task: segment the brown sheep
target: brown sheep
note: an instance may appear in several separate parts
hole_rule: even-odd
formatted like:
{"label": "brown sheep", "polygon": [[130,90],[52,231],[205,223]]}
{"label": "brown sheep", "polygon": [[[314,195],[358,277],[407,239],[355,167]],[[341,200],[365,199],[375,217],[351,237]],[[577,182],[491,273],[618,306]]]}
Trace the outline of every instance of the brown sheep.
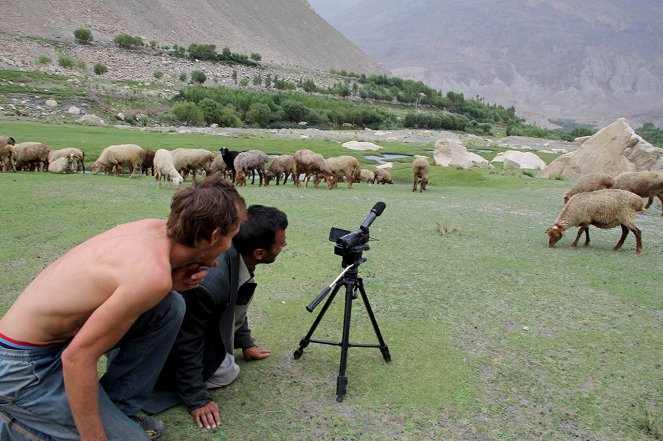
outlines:
{"label": "brown sheep", "polygon": [[413,187],[412,191],[416,192],[418,184],[420,188],[419,191],[422,192],[425,190],[428,182],[428,175],[430,168],[429,162],[426,158],[422,157],[418,157],[414,159],[412,164],[413,176]]}
{"label": "brown sheep", "polygon": [[[323,156],[308,149],[302,149],[297,151],[293,154],[296,164],[296,173],[298,176],[305,173],[305,188],[307,188],[310,178],[313,177],[315,188],[319,188],[319,180],[318,175],[321,174],[326,177],[331,175],[332,173],[327,164]],[[302,185],[299,183],[298,187]]]}
{"label": "brown sheep", "polygon": [[330,190],[334,188],[340,179],[344,177],[347,179],[347,188],[351,189],[354,181],[360,180],[361,176],[361,171],[359,163],[357,159],[348,155],[343,155],[336,157],[331,157],[326,159],[327,164],[332,173],[326,177],[327,183]]}
{"label": "brown sheep", "polygon": [[[645,206],[645,210],[653,204],[654,197],[658,197],[662,204],[663,204],[663,172],[640,171],[642,172],[624,172],[618,175],[615,179],[614,188],[617,188],[630,191],[642,197],[648,198],[648,202]],[[663,206],[662,207],[661,217],[663,215]]]}
{"label": "brown sheep", "polygon": [[576,194],[584,192],[594,191],[602,189],[612,188],[614,185],[614,181],[613,177],[605,173],[592,173],[581,176],[573,187],[568,191],[566,193],[563,198],[563,203],[566,204],[570,198]]}
{"label": "brown sheep", "polygon": [[393,180],[391,175],[386,169],[382,168],[376,168],[375,173],[374,171],[375,179],[375,183],[378,184],[393,184]]}
{"label": "brown sheep", "polygon": [[268,168],[265,173],[265,183],[267,186],[272,179],[276,178],[276,185],[279,185],[280,178],[283,173],[284,177],[283,183],[285,186],[289,175],[292,175],[294,184],[299,187],[299,177],[296,172],[296,163],[293,155],[284,154],[286,155],[281,155],[274,159]]}
{"label": "brown sheep", "polygon": [[24,143],[15,144],[14,149],[16,156],[16,170],[35,171],[46,171],[48,166],[48,160],[50,149],[47,145],[37,142],[22,142]]}

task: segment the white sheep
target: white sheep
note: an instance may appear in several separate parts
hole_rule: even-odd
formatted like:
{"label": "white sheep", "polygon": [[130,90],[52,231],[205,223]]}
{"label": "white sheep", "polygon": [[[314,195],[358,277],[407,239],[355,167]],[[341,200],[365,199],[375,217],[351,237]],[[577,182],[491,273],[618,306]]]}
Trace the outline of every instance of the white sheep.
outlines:
{"label": "white sheep", "polygon": [[49,162],[48,168],[48,172],[53,173],[64,174],[75,173],[78,168],[78,159],[72,152],[63,157],[59,157]]}
{"label": "white sheep", "polygon": [[299,178],[298,174],[296,172],[296,163],[293,155],[283,154],[274,159],[265,172],[265,184],[268,185],[271,180],[275,178],[276,180],[276,185],[279,185],[281,175],[284,175],[283,185],[285,185],[289,176],[292,175],[292,179],[296,186],[298,186]]}
{"label": "white sheep", "polygon": [[413,161],[412,165],[413,175],[413,187],[412,191],[416,192],[418,184],[419,186],[419,191],[422,192],[425,190],[428,183],[428,176],[430,168],[430,165],[427,158],[423,157],[416,157]]}
{"label": "white sheep", "polygon": [[13,145],[15,153],[16,167],[17,170],[34,171],[43,171],[47,170],[48,164],[48,157],[50,149],[47,145],[37,142],[25,142]]}
{"label": "white sheep", "polygon": [[155,153],[153,164],[154,166],[154,175],[157,182],[157,188],[160,188],[161,178],[165,181],[172,181],[175,186],[179,186],[183,182],[183,178],[175,168],[171,152],[165,149],[158,149]]}
{"label": "white sheep", "polygon": [[[645,209],[649,208],[653,202],[655,196],[663,203],[663,172],[642,171],[640,172],[624,172],[615,177],[614,188],[617,188],[630,191],[642,197],[648,198],[648,202],[645,206]],[[663,215],[663,206],[662,207],[661,217]]]}
{"label": "white sheep", "polygon": [[331,174],[326,177],[329,190],[333,189],[341,178],[345,177],[347,181],[347,188],[351,189],[354,181],[360,180],[361,172],[359,162],[355,157],[348,155],[341,155],[341,156],[326,158],[327,165],[331,171]]}
{"label": "white sheep", "polygon": [[[310,178],[313,177],[315,188],[318,188],[319,184],[319,175],[330,176],[332,173],[327,164],[323,156],[308,149],[302,149],[297,151],[293,154],[296,164],[296,176],[305,175],[305,188],[307,188]],[[299,183],[298,187],[302,185]]]}
{"label": "white sheep", "polygon": [[375,175],[373,171],[366,169],[361,169],[360,172],[360,182],[366,182],[371,184],[374,183],[375,179]]}
{"label": "white sheep", "polygon": [[388,171],[383,168],[377,168],[374,172],[375,178],[375,183],[378,184],[393,184],[393,180],[391,175]]}
{"label": "white sheep", "polygon": [[77,171],[84,172],[85,170],[84,162],[85,154],[81,149],[77,148],[70,147],[57,150],[50,150],[48,158],[49,164],[59,158],[67,157],[69,154],[73,154],[77,160]]}
{"label": "white sheep", "polygon": [[178,148],[171,151],[175,168],[180,174],[184,180],[190,171],[193,175],[193,181],[196,182],[196,175],[198,170],[203,170],[207,175],[211,174],[210,169],[212,163],[215,157],[215,153],[203,148]]}
{"label": "white sheep", "polygon": [[10,169],[16,173],[16,155],[14,147],[15,143],[14,138],[8,136],[0,135],[0,167],[3,172]]}
{"label": "white sheep", "polygon": [[549,247],[554,247],[569,227],[580,226],[576,239],[570,246],[576,248],[582,232],[586,234],[585,247],[590,241],[588,230],[590,225],[605,229],[609,229],[620,225],[623,233],[613,250],[620,250],[629,231],[633,232],[636,239],[636,255],[640,255],[643,249],[641,238],[641,232],[636,225],[636,213],[644,211],[644,203],[642,198],[631,192],[619,189],[604,189],[595,191],[579,193],[571,197],[559,215],[554,225],[545,230],[549,237]]}
{"label": "white sheep", "polygon": [[253,172],[257,171],[260,180],[259,185],[266,185],[264,177],[265,173],[265,167],[268,160],[268,155],[260,150],[250,150],[248,151],[240,152],[236,157],[234,161],[234,168],[237,174],[240,170],[247,174],[250,170],[252,173],[252,180],[251,184],[254,184],[254,177]]}
{"label": "white sheep", "polygon": [[563,203],[566,204],[571,197],[579,193],[593,191],[610,188],[614,187],[614,181],[613,177],[605,173],[598,172],[600,173],[592,173],[581,176],[573,187],[564,194]]}
{"label": "white sheep", "polygon": [[135,171],[138,170],[138,174],[141,175],[140,168],[144,154],[144,150],[140,146],[133,144],[121,144],[119,145],[111,145],[102,150],[99,157],[92,167],[92,172],[96,174],[103,168],[105,172],[112,170],[116,176],[122,175],[124,167],[130,167],[130,177],[133,177]]}
{"label": "white sheep", "polygon": [[218,174],[224,177],[226,176],[227,166],[222,155],[217,153],[214,158],[210,167],[210,174]]}

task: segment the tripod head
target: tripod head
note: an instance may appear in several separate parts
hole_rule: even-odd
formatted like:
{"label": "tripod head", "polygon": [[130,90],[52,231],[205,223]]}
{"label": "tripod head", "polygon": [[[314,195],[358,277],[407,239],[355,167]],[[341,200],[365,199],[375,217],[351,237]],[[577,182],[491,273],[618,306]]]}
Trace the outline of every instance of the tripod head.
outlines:
{"label": "tripod head", "polygon": [[345,265],[354,263],[361,259],[361,254],[365,251],[370,249],[368,242],[370,239],[369,227],[378,216],[380,216],[386,207],[385,202],[378,202],[373,207],[368,215],[357,230],[351,232],[349,231],[333,227],[331,228],[329,236],[330,241],[335,242],[334,253],[343,257],[343,264]]}

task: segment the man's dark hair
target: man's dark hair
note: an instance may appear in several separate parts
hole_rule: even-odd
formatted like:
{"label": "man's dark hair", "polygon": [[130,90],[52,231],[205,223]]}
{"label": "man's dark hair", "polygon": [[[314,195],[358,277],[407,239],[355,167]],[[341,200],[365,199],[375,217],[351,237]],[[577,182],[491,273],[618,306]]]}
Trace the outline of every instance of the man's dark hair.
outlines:
{"label": "man's dark hair", "polygon": [[270,249],[274,244],[276,233],[279,230],[285,230],[288,225],[287,215],[275,207],[269,207],[261,205],[251,205],[247,211],[247,220],[242,224],[238,233],[233,239],[233,244],[240,254],[244,256],[252,254],[254,250],[259,248],[266,249]]}
{"label": "man's dark hair", "polygon": [[191,247],[196,247],[201,240],[211,240],[211,236],[214,230],[219,228],[221,235],[225,236],[243,221],[246,217],[246,209],[245,202],[233,185],[224,180],[221,176],[211,175],[198,183],[176,193],[172,199],[171,210],[167,223],[167,231],[169,236],[179,243]]}

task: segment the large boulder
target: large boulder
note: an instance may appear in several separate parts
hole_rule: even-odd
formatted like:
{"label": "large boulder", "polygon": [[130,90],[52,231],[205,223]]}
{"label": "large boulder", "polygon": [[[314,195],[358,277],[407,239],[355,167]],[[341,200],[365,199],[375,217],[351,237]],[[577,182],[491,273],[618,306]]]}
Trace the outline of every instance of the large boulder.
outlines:
{"label": "large boulder", "polygon": [[537,174],[537,177],[544,178],[559,177],[575,181],[582,175],[601,172],[614,176],[626,171],[654,171],[663,170],[663,149],[655,147],[636,134],[625,119],[621,118],[608,126],[603,128],[583,142],[577,151],[562,155]]}
{"label": "large boulder", "polygon": [[383,148],[378,145],[371,142],[359,141],[349,141],[342,144],[343,147],[355,150],[378,150]]}
{"label": "large boulder", "polygon": [[489,163],[486,159],[472,152],[468,152],[466,148],[460,141],[451,139],[440,139],[436,141],[433,158],[436,165],[458,167],[466,169],[474,167],[488,167]]}
{"label": "large boulder", "polygon": [[504,168],[531,169],[538,169],[542,170],[546,168],[546,163],[534,153],[509,150],[509,151],[498,153],[494,159],[490,162],[503,162]]}

